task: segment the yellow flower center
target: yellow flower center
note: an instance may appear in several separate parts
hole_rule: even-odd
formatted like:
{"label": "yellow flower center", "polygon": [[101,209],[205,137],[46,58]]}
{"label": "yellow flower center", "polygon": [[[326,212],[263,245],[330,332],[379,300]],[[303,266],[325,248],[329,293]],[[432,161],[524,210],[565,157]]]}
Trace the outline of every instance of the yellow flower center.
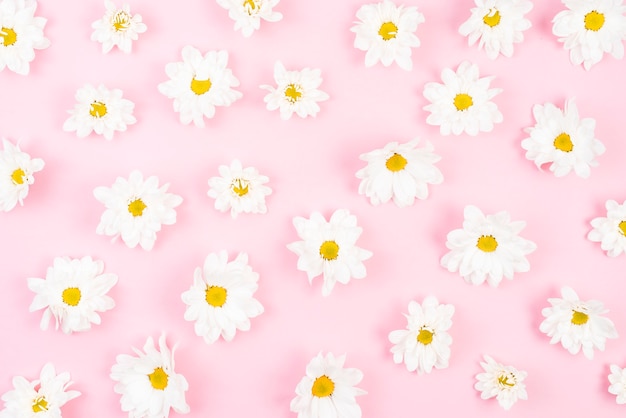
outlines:
{"label": "yellow flower center", "polygon": [[126,11],[120,10],[114,15],[112,22],[113,26],[116,31],[121,32],[126,31],[130,26],[131,17]]}
{"label": "yellow flower center", "polygon": [[128,210],[134,217],[141,216],[142,216],[143,212],[147,207],[144,202],[140,199],[139,198],[132,201],[128,204]]}
{"label": "yellow flower center", "polygon": [[315,380],[312,387],[312,394],[317,397],[325,397],[330,396],[333,394],[335,386],[334,382],[328,377],[326,375],[322,375]]}
{"label": "yellow flower center", "polygon": [[5,47],[10,46],[16,43],[17,39],[17,35],[15,31],[14,30],[10,28],[2,27],[0,33],[0,37],[4,38],[3,39],[3,44]]}
{"label": "yellow flower center", "polygon": [[432,343],[434,333],[427,329],[423,328],[421,328],[417,336],[417,341],[422,344],[425,345]]}
{"label": "yellow flower center", "polygon": [[501,18],[500,14],[498,10],[494,8],[492,8],[483,18],[483,20],[484,24],[492,28],[496,26],[500,23]]}
{"label": "yellow flower center", "polygon": [[621,221],[618,226],[621,233],[626,236],[626,220],[622,221]]}
{"label": "yellow flower center", "polygon": [[70,287],[72,288],[66,288],[62,293],[62,299],[64,303],[70,306],[77,306],[79,303],[81,299],[81,293],[80,289],[75,287]]}
{"label": "yellow flower center", "polygon": [[596,31],[600,30],[603,26],[605,22],[605,15],[594,10],[585,15],[584,20],[586,30]]}
{"label": "yellow flower center", "polygon": [[207,286],[205,293],[205,299],[208,304],[214,307],[221,307],[225,304],[227,297],[227,291],[225,288],[218,286]]}
{"label": "yellow flower center", "polygon": [[211,89],[212,85],[211,81],[210,79],[202,80],[198,80],[194,77],[191,82],[191,86],[190,87],[193,92],[197,95],[202,95],[206,93]]}
{"label": "yellow flower center", "polygon": [[232,181],[231,187],[232,191],[240,197],[241,197],[245,195],[249,192],[249,184],[246,180],[240,179],[236,179]]}
{"label": "yellow flower center", "polygon": [[244,8],[248,13],[248,14],[252,14],[252,13],[257,7],[255,2],[253,1],[255,0],[244,0],[243,4]]}
{"label": "yellow flower center", "polygon": [[284,92],[286,98],[289,102],[294,103],[301,99],[302,94],[299,88],[299,87],[294,84],[289,84],[285,90],[285,94]]}
{"label": "yellow flower center", "polygon": [[463,93],[460,93],[455,96],[454,100],[454,104],[458,111],[463,111],[467,109],[473,105],[473,100],[471,96],[467,94]]}
{"label": "yellow flower center", "polygon": [[378,32],[378,33],[382,38],[383,40],[387,41],[396,37],[398,31],[398,27],[392,22],[384,22],[381,26]]}
{"label": "yellow flower center", "polygon": [[553,144],[556,149],[565,152],[570,152],[572,151],[574,146],[571,140],[571,137],[566,133],[560,133],[555,139]]}
{"label": "yellow flower center", "polygon": [[498,245],[496,238],[491,235],[483,235],[478,238],[477,245],[476,243],[477,248],[484,252],[493,252],[497,249]]}
{"label": "yellow flower center", "polygon": [[574,310],[573,311],[571,321],[572,324],[577,325],[583,325],[587,323],[589,318],[589,317],[586,313]]}
{"label": "yellow flower center", "polygon": [[319,251],[320,255],[324,260],[331,261],[337,259],[339,251],[339,245],[334,241],[324,241],[320,247]]}
{"label": "yellow flower center", "polygon": [[164,371],[162,367],[156,367],[152,373],[148,375],[151,384],[154,389],[159,390],[163,390],[167,387],[168,383],[168,374]]}
{"label": "yellow flower center", "polygon": [[33,400],[32,408],[33,412],[37,413],[47,411],[48,409],[48,403],[45,398],[44,396],[39,396]]}
{"label": "yellow flower center", "polygon": [[499,385],[505,387],[510,387],[508,388],[515,386],[515,377],[511,374],[503,374],[498,377],[498,381]]}
{"label": "yellow flower center", "polygon": [[104,117],[107,113],[107,108],[105,104],[101,102],[97,101],[95,101],[91,104],[91,108],[89,112],[92,117],[96,118],[100,118]]}
{"label": "yellow flower center", "polygon": [[19,168],[18,168],[12,172],[11,177],[12,180],[14,184],[19,185],[23,184],[24,182],[25,173],[23,169]]}
{"label": "yellow flower center", "polygon": [[407,161],[402,155],[395,153],[391,156],[391,157],[386,160],[386,167],[389,171],[396,172],[400,171],[404,169],[407,163]]}

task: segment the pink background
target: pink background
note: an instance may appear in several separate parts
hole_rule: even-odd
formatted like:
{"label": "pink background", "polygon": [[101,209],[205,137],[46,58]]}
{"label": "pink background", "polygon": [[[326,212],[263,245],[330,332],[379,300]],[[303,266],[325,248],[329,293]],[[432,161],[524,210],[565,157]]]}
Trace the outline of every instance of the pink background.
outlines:
{"label": "pink background", "polygon": [[[134,52],[101,54],[100,44],[90,41],[91,24],[105,13],[102,1],[42,1],[36,14],[48,18],[45,32],[52,45],[37,54],[29,76],[0,72],[0,136],[19,141],[23,150],[46,161],[22,207],[0,215],[0,330],[0,394],[10,390],[12,375],[34,379],[45,362],[52,361],[59,371],[69,371],[81,396],[63,407],[63,417],[124,417],[108,373],[117,356],[166,331],[169,345],[177,343],[176,368],[191,384],[187,397],[192,417],[293,417],[288,406],[308,361],[319,352],[347,353],[347,365],[364,371],[361,387],[369,393],[358,399],[365,417],[486,416],[505,415],[495,400],[483,401],[473,387],[483,353],[527,371],[528,401],[519,401],[506,416],[622,416],[625,411],[607,391],[610,363],[626,365],[626,306],[623,302],[625,255],[612,260],[586,238],[592,217],[604,216],[606,199],[626,200],[623,128],[624,62],[607,57],[588,72],[571,64],[567,53],[551,32],[551,20],[563,7],[559,1],[537,1],[528,16],[533,25],[511,59],[490,60],[456,31],[474,3],[466,0],[406,1],[420,9],[426,20],[417,33],[423,45],[413,52],[414,69],[407,73],[396,66],[364,68],[364,52],[354,49],[351,27],[363,0],[321,1],[283,0],[276,9],[285,15],[279,23],[266,23],[249,39],[232,30],[233,23],[214,1],[188,0],[183,3],[133,0],[131,10],[142,15],[149,29],[134,45]],[[261,275],[257,297],[266,309],[248,332],[238,333],[234,340],[207,345],[183,318],[185,307],[180,298],[208,252],[248,252],[251,267]],[[538,250],[529,256],[532,270],[494,288],[471,286],[439,265],[448,231],[460,227],[466,204],[475,204],[486,213],[509,210],[513,219],[528,222],[521,235],[537,243]],[[88,332],[69,335],[38,329],[42,312],[27,312],[34,295],[26,286],[27,277],[42,277],[55,256],[81,257],[86,255],[105,261],[105,271],[118,274],[119,282],[110,293],[118,305]],[[373,252],[366,279],[337,286],[328,298],[321,297],[321,277],[310,286],[285,245],[298,239],[290,220],[318,210],[327,217],[337,208],[346,208],[356,215],[364,231],[358,245]],[[94,233],[104,208],[91,194],[96,186],[110,186],[117,176],[127,177],[134,168],[156,176],[184,199],[175,226],[164,226],[151,253]],[[587,181],[572,174],[560,180],[526,160],[520,144],[526,127],[533,125],[531,106],[549,101],[559,105],[576,96],[581,116],[597,119],[596,135],[608,148]],[[219,108],[205,129],[181,125],[170,101],[157,91],[166,63],[178,60],[185,44],[203,50],[226,49],[244,97],[229,108]],[[430,188],[430,199],[402,209],[391,203],[375,208],[359,193],[355,172],[364,165],[358,156],[393,141],[404,142],[418,136],[434,144],[445,183]],[[492,85],[504,89],[495,99],[505,119],[492,132],[477,136],[441,137],[437,128],[425,124],[423,84],[439,80],[442,67],[455,68],[464,58],[478,64],[482,75],[496,75]],[[431,295],[454,306],[450,367],[419,376],[392,362],[388,332],[405,327],[408,302]],[[538,330],[542,310],[563,285],[573,286],[583,300],[598,299],[605,303],[620,335],[591,361],[554,345]],[[86,83],[122,89],[135,104],[138,123],[110,141],[95,135],[82,139],[61,130],[77,89]],[[321,88],[330,95],[317,118],[281,120],[278,113],[266,110],[260,84],[273,84],[273,64],[280,59],[290,69],[321,68],[324,81]],[[236,157],[271,178],[267,215],[242,215],[236,221],[214,209],[206,180]]]}

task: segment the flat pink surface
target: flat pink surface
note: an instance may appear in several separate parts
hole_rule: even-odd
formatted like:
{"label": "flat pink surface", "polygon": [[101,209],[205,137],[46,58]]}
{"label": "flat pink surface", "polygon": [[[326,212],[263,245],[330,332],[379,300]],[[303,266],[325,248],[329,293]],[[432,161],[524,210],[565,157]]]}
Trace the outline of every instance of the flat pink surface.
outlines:
{"label": "flat pink surface", "polygon": [[[63,407],[63,417],[124,417],[108,373],[117,356],[166,331],[169,345],[177,343],[176,370],[189,380],[190,417],[294,417],[288,406],[308,361],[319,352],[347,353],[347,366],[363,370],[362,388],[369,392],[358,399],[365,417],[466,416],[548,417],[623,416],[626,411],[607,391],[609,364],[626,365],[625,255],[612,260],[586,238],[592,218],[605,215],[605,200],[626,200],[623,125],[624,73],[626,62],[607,57],[588,72],[571,64],[567,53],[551,32],[551,20],[563,7],[559,1],[535,1],[524,43],[516,45],[514,57],[492,61],[457,32],[474,2],[467,0],[412,1],[427,19],[417,32],[423,46],[413,51],[414,69],[407,73],[396,66],[364,68],[364,53],[353,48],[354,35],[349,31],[362,0],[282,1],[277,8],[285,16],[279,23],[266,23],[249,39],[234,31],[226,11],[210,0],[176,2],[133,0],[131,10],[142,15],[148,29],[135,44],[132,56],[116,50],[103,56],[98,43],[90,41],[91,24],[105,12],[101,1],[42,1],[36,14],[48,18],[45,32],[52,46],[38,53],[29,76],[0,72],[0,136],[19,141],[23,150],[46,161],[22,207],[0,215],[0,394],[11,389],[12,375],[35,379],[44,362],[52,361],[59,371],[69,371],[81,396]],[[257,295],[266,311],[232,341],[206,345],[183,318],[185,307],[179,295],[191,285],[193,273],[208,253],[223,249],[233,257],[240,251],[248,252],[251,267],[261,275]],[[507,209],[514,219],[528,222],[522,236],[537,243],[538,250],[529,256],[532,270],[494,288],[471,286],[439,265],[448,231],[460,227],[466,204],[474,204],[488,214]],[[105,261],[105,271],[118,274],[119,282],[110,293],[118,305],[88,332],[69,335],[39,328],[41,312],[28,313],[34,294],[25,286],[27,277],[42,277],[55,256],[81,257],[86,255]],[[311,287],[286,244],[298,240],[291,218],[319,211],[328,217],[337,208],[346,208],[356,215],[364,231],[358,245],[373,252],[365,279],[337,286],[328,298],[321,297],[321,277]],[[183,198],[176,225],[164,227],[150,253],[94,233],[104,208],[91,194],[96,186],[110,186],[118,176],[126,177],[134,168],[157,177]],[[533,125],[531,106],[549,101],[559,105],[575,96],[581,116],[597,119],[596,135],[608,148],[587,181],[572,174],[559,180],[524,158],[523,128]],[[374,208],[358,191],[359,155],[394,141],[404,142],[418,136],[434,144],[445,183],[430,188],[430,198],[403,209],[391,203]],[[219,108],[205,129],[181,125],[169,99],[158,93],[157,84],[167,80],[164,65],[178,60],[185,44],[203,51],[225,49],[230,53],[229,65],[241,82],[242,99],[229,108]],[[496,75],[492,85],[504,89],[495,99],[505,119],[488,134],[441,137],[437,128],[425,124],[423,84],[439,80],[443,67],[455,68],[464,59],[477,63],[482,75]],[[404,327],[408,302],[431,295],[454,306],[450,367],[419,376],[393,363],[387,333]],[[574,288],[582,299],[603,300],[621,338],[608,342],[592,361],[549,344],[549,338],[540,332],[541,311],[565,284]],[[138,123],[110,141],[95,135],[82,139],[61,129],[77,89],[87,83],[121,89],[135,104]],[[316,118],[281,120],[278,113],[266,110],[259,84],[273,84],[273,64],[280,59],[287,68],[320,67],[324,80],[321,88],[331,96]],[[274,193],[267,198],[267,215],[242,215],[236,220],[214,209],[206,180],[236,157],[269,177]],[[519,401],[508,414],[494,400],[483,401],[473,387],[483,353],[527,371],[528,401]]]}

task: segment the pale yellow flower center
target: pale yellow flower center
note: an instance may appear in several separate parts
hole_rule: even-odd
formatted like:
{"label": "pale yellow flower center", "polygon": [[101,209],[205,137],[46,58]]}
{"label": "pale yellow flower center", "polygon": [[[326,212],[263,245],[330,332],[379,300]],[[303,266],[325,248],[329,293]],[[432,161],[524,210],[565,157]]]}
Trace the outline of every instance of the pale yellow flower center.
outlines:
{"label": "pale yellow flower center", "polygon": [[584,20],[586,30],[596,31],[600,30],[604,26],[605,20],[605,15],[594,10],[585,15]]}
{"label": "pale yellow flower center", "polygon": [[477,245],[476,243],[477,248],[484,252],[493,252],[497,249],[498,245],[496,238],[491,235],[483,235],[478,238]]}
{"label": "pale yellow flower center", "polygon": [[114,29],[119,32],[124,32],[130,27],[131,17],[126,11],[120,10],[113,16],[112,22]]}
{"label": "pale yellow flower center", "polygon": [[315,380],[312,387],[312,394],[317,397],[321,398],[330,396],[333,394],[335,386],[334,382],[328,377],[326,375],[322,375]]}
{"label": "pale yellow flower center", "polygon": [[14,184],[19,185],[23,184],[24,182],[25,173],[23,169],[19,168],[18,168],[12,172],[11,177],[12,180]]}
{"label": "pale yellow flower center", "polygon": [[339,251],[339,245],[334,241],[324,241],[320,247],[319,251],[320,255],[324,260],[331,261],[337,259]]}
{"label": "pale yellow flower center", "polygon": [[284,93],[286,98],[289,102],[294,103],[301,99],[302,93],[298,85],[293,84],[289,84],[286,88]]}
{"label": "pale yellow flower center", "polygon": [[502,387],[510,387],[508,388],[515,386],[516,382],[515,383],[515,378],[512,374],[508,373],[507,374],[503,374],[498,377],[498,384]]}
{"label": "pale yellow flower center", "polygon": [[556,149],[565,152],[570,152],[572,151],[574,146],[571,140],[571,136],[566,133],[561,133],[554,139],[554,143],[553,144]]}
{"label": "pale yellow flower center", "polygon": [[571,321],[572,324],[577,325],[583,325],[587,323],[589,318],[588,314],[579,311],[573,310]]}
{"label": "pale yellow flower center", "polygon": [[426,328],[421,328],[417,336],[417,341],[422,344],[424,345],[428,345],[432,343],[434,333]]}
{"label": "pale yellow flower center", "polygon": [[90,111],[89,112],[92,117],[96,118],[100,118],[104,117],[107,113],[107,108],[105,104],[101,102],[97,101],[94,101],[91,105]]}
{"label": "pale yellow flower center", "polygon": [[211,306],[216,307],[222,307],[226,303],[227,295],[227,291],[225,288],[218,286],[207,286],[205,293],[205,299],[207,303]]}
{"label": "pale yellow flower center", "polygon": [[48,403],[45,398],[44,396],[39,396],[33,400],[32,408],[33,412],[37,413],[47,411],[48,409]]}
{"label": "pale yellow flower center", "polygon": [[3,40],[3,44],[5,47],[10,46],[16,43],[17,39],[17,35],[15,31],[14,30],[10,28],[2,27],[0,32],[0,36]]}
{"label": "pale yellow flower center", "polygon": [[212,85],[212,84],[210,79],[202,80],[198,80],[195,78],[193,78],[190,87],[193,92],[197,95],[202,95],[206,93],[211,89]]}
{"label": "pale yellow flower center", "polygon": [[499,11],[496,9],[492,8],[483,18],[483,20],[484,24],[492,28],[496,26],[500,23],[501,17]]}
{"label": "pale yellow flower center", "polygon": [[621,233],[626,236],[626,220],[622,221],[621,221],[618,226]]}
{"label": "pale yellow flower center", "polygon": [[156,367],[152,373],[148,375],[151,384],[154,389],[159,390],[163,390],[167,387],[169,378],[167,373],[163,369],[162,367]]}
{"label": "pale yellow flower center", "polygon": [[382,38],[383,40],[387,41],[396,38],[398,30],[398,27],[392,22],[384,22],[381,26],[378,32],[378,33]]}
{"label": "pale yellow flower center", "polygon": [[386,167],[389,171],[396,172],[400,171],[404,169],[407,163],[407,160],[401,155],[397,153],[394,153],[393,155],[386,160]]}
{"label": "pale yellow flower center", "polygon": [[129,203],[128,206],[128,210],[134,217],[141,216],[142,216],[143,212],[147,207],[143,201],[141,199],[137,198]]}
{"label": "pale yellow flower center", "polygon": [[79,304],[82,295],[80,289],[75,287],[67,288],[62,292],[62,299],[64,303],[70,306],[76,306]]}
{"label": "pale yellow flower center", "polygon": [[234,179],[232,183],[231,182],[231,187],[232,191],[240,197],[242,197],[247,194],[248,194],[249,190],[249,184],[246,180],[237,178],[239,179]]}
{"label": "pale yellow flower center", "polygon": [[463,111],[467,109],[473,105],[473,100],[471,96],[467,94],[463,93],[460,93],[455,96],[454,100],[454,104],[458,111]]}
{"label": "pale yellow flower center", "polygon": [[244,0],[243,4],[244,8],[248,13],[248,14],[252,14],[252,13],[257,7],[257,6],[254,0]]}

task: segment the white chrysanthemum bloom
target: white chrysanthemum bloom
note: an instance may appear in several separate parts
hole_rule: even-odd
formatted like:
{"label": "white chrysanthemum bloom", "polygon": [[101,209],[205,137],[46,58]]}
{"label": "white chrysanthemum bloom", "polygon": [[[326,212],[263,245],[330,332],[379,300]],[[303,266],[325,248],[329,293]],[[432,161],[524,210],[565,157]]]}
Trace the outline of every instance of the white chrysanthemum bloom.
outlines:
{"label": "white chrysanthemum bloom", "polygon": [[554,17],[552,31],[555,36],[559,37],[559,42],[563,42],[565,50],[570,50],[570,59],[573,64],[578,65],[582,64],[587,71],[595,64],[599,63],[605,53],[611,54],[616,60],[624,57],[624,47],[623,42],[626,37],[626,7],[621,0],[562,0],[567,9],[560,12]]}
{"label": "white chrysanthemum bloom", "polygon": [[103,135],[107,140],[111,140],[116,131],[123,132],[127,130],[127,126],[136,123],[136,119],[133,114],[135,104],[128,99],[124,99],[122,90],[118,89],[109,90],[102,83],[97,87],[87,84],[76,91],[75,98],[77,102],[72,110],[68,111],[71,115],[64,123],[63,130],[68,132],[76,131],[78,137],[83,138],[94,132],[99,135]]}
{"label": "white chrysanthemum bloom", "polygon": [[601,243],[601,249],[607,252],[607,256],[616,257],[623,253],[626,253],[626,200],[622,205],[613,200],[608,200],[605,204],[607,212],[606,217],[600,217],[594,218],[591,222],[592,230],[588,233],[587,238],[592,241]]}
{"label": "white chrysanthemum bloom", "polygon": [[595,120],[591,118],[580,119],[577,108],[573,100],[567,100],[563,111],[551,103],[533,106],[533,113],[536,123],[534,127],[527,128],[526,131],[530,136],[522,141],[521,145],[526,151],[526,158],[535,162],[538,168],[547,163],[551,163],[549,168],[556,177],[563,177],[573,170],[579,177],[586,178],[590,177],[590,168],[599,165],[595,158],[605,152],[605,146],[595,136]]}
{"label": "white chrysanthemum bloom", "polygon": [[470,46],[478,42],[479,49],[484,48],[487,55],[490,59],[496,59],[500,53],[507,57],[512,57],[514,50],[514,43],[519,43],[523,41],[523,32],[531,27],[531,22],[524,17],[534,6],[529,0],[475,0],[476,7],[472,8],[470,18],[461,25],[459,29],[460,34],[467,37]]}
{"label": "white chrysanthemum bloom", "polygon": [[111,379],[117,382],[114,387],[114,391],[121,395],[121,409],[128,414],[129,418],[161,418],[168,417],[171,409],[180,414],[188,413],[190,409],[185,399],[185,393],[188,389],[188,383],[184,376],[175,372],[174,355],[175,346],[171,352],[166,343],[164,334],[159,339],[159,349],[155,347],[152,337],[148,337],[142,351],[133,348],[136,356],[121,354],[116,357],[116,364],[112,366],[110,375]]}
{"label": "white chrysanthemum bloom", "polygon": [[433,368],[443,369],[448,367],[450,354],[450,346],[452,342],[452,338],[447,331],[452,327],[452,319],[455,309],[451,304],[440,304],[434,296],[424,298],[422,305],[414,301],[409,302],[408,308],[409,314],[405,315],[408,322],[406,330],[393,330],[388,337],[390,342],[395,345],[390,349],[393,356],[394,363],[399,364],[403,362],[409,372],[415,371],[419,374],[431,372]]}
{"label": "white chrysanthemum bloom", "polygon": [[237,330],[246,331],[250,329],[250,319],[258,316],[264,312],[262,304],[253,297],[258,287],[258,273],[254,272],[248,264],[248,257],[246,253],[239,253],[233,261],[228,262],[228,256],[225,250],[218,253],[211,253],[206,258],[203,266],[195,269],[193,284],[190,289],[182,294],[182,300],[187,305],[184,317],[186,321],[195,321],[194,328],[196,335],[203,337],[207,344],[211,344],[217,341],[220,335],[227,341],[231,341],[235,336]]}
{"label": "white chrysanthemum bloom", "polygon": [[608,392],[616,396],[616,404],[626,404],[626,369],[624,369],[615,364],[611,364],[610,369],[611,373],[607,376],[610,383],[608,390]]}
{"label": "white chrysanthemum bloom", "polygon": [[168,63],[165,68],[166,73],[171,80],[158,84],[158,90],[167,97],[174,100],[173,105],[174,111],[179,113],[180,122],[187,125],[192,122],[199,127],[205,127],[204,117],[214,118],[216,106],[229,106],[242,97],[242,93],[232,88],[240,85],[239,81],[233,74],[231,69],[227,68],[228,62],[228,52],[223,50],[219,51],[209,51],[203,56],[199,50],[191,46],[185,46],[182,50],[182,62]]}
{"label": "white chrysanthemum bloom", "polygon": [[4,409],[0,411],[0,417],[7,418],[61,418],[61,407],[69,401],[79,396],[80,392],[66,389],[72,384],[69,372],[64,372],[57,375],[53,364],[47,363],[42,368],[39,379],[30,381],[21,376],[15,376],[12,381],[14,389],[3,394],[1,398],[4,403]]}
{"label": "white chrysanthemum bloom", "polygon": [[484,355],[485,362],[480,362],[485,372],[476,375],[477,381],[475,385],[475,389],[481,392],[481,398],[484,399],[496,398],[500,406],[508,411],[519,399],[524,400],[528,399],[525,385],[523,381],[527,376],[527,372],[518,370],[515,367],[501,364],[496,361],[488,355]]}
{"label": "white chrysanthemum bloom", "polygon": [[536,249],[536,244],[519,236],[519,234],[526,224],[524,221],[511,221],[509,212],[503,211],[490,215],[485,215],[475,206],[469,205],[464,208],[464,217],[463,228],[453,230],[447,234],[446,246],[450,251],[443,256],[440,264],[451,272],[457,272],[469,283],[476,285],[486,282],[493,287],[497,287],[504,277],[512,281],[515,273],[529,271],[530,265],[526,257]]}
{"label": "white chrysanthemum bloom", "polygon": [[156,239],[156,233],[161,230],[161,225],[173,225],[176,221],[176,212],[174,208],[182,204],[182,197],[168,192],[169,183],[159,187],[159,179],[155,176],[151,176],[144,180],[141,172],[136,170],[130,173],[128,180],[119,176],[111,187],[97,187],[94,191],[95,198],[105,205],[106,209],[96,230],[97,234],[116,237],[120,236],[128,247],[133,248],[139,244],[144,250],[151,250]]}
{"label": "white chrysanthemum bloom", "polygon": [[31,312],[45,308],[40,324],[41,330],[47,330],[50,321],[54,316],[57,330],[60,325],[63,332],[69,334],[75,331],[85,331],[90,329],[92,324],[100,324],[101,320],[98,312],[104,312],[114,308],[115,303],[111,297],[107,296],[108,291],[117,283],[117,275],[109,273],[104,274],[104,262],[95,260],[88,256],[79,259],[72,259],[68,257],[55,257],[53,266],[48,268],[46,278],[28,278],[28,286],[36,295],[29,308]]}
{"label": "white chrysanthemum bloom", "polygon": [[456,72],[448,68],[444,69],[441,74],[443,84],[435,82],[426,83],[423,94],[430,103],[423,108],[429,112],[426,122],[431,125],[440,126],[441,135],[459,135],[464,132],[470,135],[474,136],[481,132],[490,132],[493,128],[495,123],[503,122],[503,117],[496,104],[490,100],[503,90],[499,88],[489,88],[494,76],[479,78],[479,70],[477,65],[464,61],[458,67]]}
{"label": "white chrysanthemum bloom", "polygon": [[281,20],[284,15],[272,9],[277,6],[280,0],[217,0],[218,4],[229,12],[229,17],[235,21],[234,30],[241,30],[244,37],[250,37],[254,32],[260,28],[261,20],[272,22],[276,22]]}
{"label": "white chrysanthemum bloom", "polygon": [[425,21],[423,14],[418,11],[417,7],[404,7],[404,5],[396,6],[391,0],[385,0],[379,3],[362,5],[355,15],[359,20],[350,30],[356,34],[353,47],[366,52],[365,59],[365,67],[371,67],[379,61],[385,66],[389,66],[395,61],[399,67],[405,70],[411,70],[413,65],[411,57],[412,53],[411,48],[420,47],[420,41],[415,33],[419,25]]}
{"label": "white chrysanthemum bloom", "polygon": [[329,99],[328,94],[318,89],[322,83],[321,72],[319,69],[315,69],[305,68],[300,71],[287,71],[281,62],[276,62],[274,69],[274,79],[278,86],[261,85],[260,88],[270,91],[263,99],[267,104],[267,109],[271,111],[279,109],[280,113],[281,119],[288,120],[295,113],[302,118],[309,116],[315,117],[320,110],[318,103]]}
{"label": "white chrysanthemum bloom", "polygon": [[360,179],[358,193],[367,196],[373,205],[378,205],[393,200],[400,208],[412,205],[416,199],[426,199],[429,193],[427,184],[439,184],[443,182],[443,175],[434,164],[442,158],[433,152],[433,146],[427,142],[422,148],[417,148],[420,139],[415,139],[407,143],[401,144],[397,142],[389,143],[382,148],[361,155],[360,159],[367,162],[367,166],[357,171],[356,177]]}
{"label": "white chrysanthemum bloom", "polygon": [[366,277],[366,269],[362,261],[368,259],[372,256],[371,252],[356,246],[356,242],[362,232],[362,228],[357,225],[357,218],[345,209],[338,209],[332,215],[328,222],[319,212],[312,212],[310,219],[295,216],[293,223],[299,237],[303,240],[288,244],[287,248],[298,255],[297,269],[306,272],[310,283],[312,279],[322,274],[323,278],[322,295],[328,296],[337,282],[347,284],[351,278],[360,279]]}
{"label": "white chrysanthemum bloom", "polygon": [[592,359],[594,355],[594,348],[604,352],[606,339],[617,338],[618,334],[612,321],[602,315],[608,312],[602,302],[595,300],[581,301],[576,293],[572,288],[566,286],[561,289],[562,298],[549,298],[548,302],[553,306],[542,309],[542,314],[545,318],[540,325],[540,331],[551,337],[550,345],[561,342],[562,346],[572,354],[577,354],[581,348],[586,358]]}
{"label": "white chrysanthemum bloom", "polygon": [[0,150],[0,210],[7,212],[13,209],[18,204],[23,205],[23,200],[27,197],[30,185],[34,183],[35,179],[33,173],[43,170],[44,162],[41,158],[31,158],[30,155],[20,150],[19,146],[11,143],[9,140],[3,139],[3,150]]}
{"label": "white chrysanthemum bloom", "polygon": [[94,31],[91,36],[91,40],[102,43],[102,53],[108,53],[115,46],[125,53],[131,53],[133,41],[138,40],[140,34],[146,32],[147,27],[142,21],[141,15],[137,14],[131,14],[129,4],[124,4],[121,8],[117,8],[113,2],[109,0],[104,1],[106,10],[104,16],[91,24]]}
{"label": "white chrysanthemum bloom", "polygon": [[363,415],[355,397],[363,395],[367,392],[355,386],[363,379],[363,374],[358,368],[344,368],[346,355],[336,357],[330,352],[325,357],[320,353],[306,365],[306,374],[298,384],[295,391],[297,396],[290,402],[290,410],[298,414],[298,418],[327,418],[331,417],[352,418],[359,418]]}
{"label": "white chrysanthemum bloom", "polygon": [[26,75],[30,70],[30,63],[35,59],[35,50],[47,49],[51,42],[45,37],[43,32],[47,19],[34,16],[37,6],[37,0],[0,0],[0,71],[6,67],[17,74]]}
{"label": "white chrysanthemum bloom", "polygon": [[256,168],[252,167],[243,168],[240,161],[235,158],[230,166],[222,165],[218,168],[220,176],[212,177],[208,180],[209,187],[208,196],[215,199],[215,208],[222,212],[230,211],[232,217],[235,218],[241,213],[258,213],[263,214],[267,212],[267,208],[265,202],[265,197],[272,193],[272,189],[265,185],[269,180],[269,178],[260,174]]}

